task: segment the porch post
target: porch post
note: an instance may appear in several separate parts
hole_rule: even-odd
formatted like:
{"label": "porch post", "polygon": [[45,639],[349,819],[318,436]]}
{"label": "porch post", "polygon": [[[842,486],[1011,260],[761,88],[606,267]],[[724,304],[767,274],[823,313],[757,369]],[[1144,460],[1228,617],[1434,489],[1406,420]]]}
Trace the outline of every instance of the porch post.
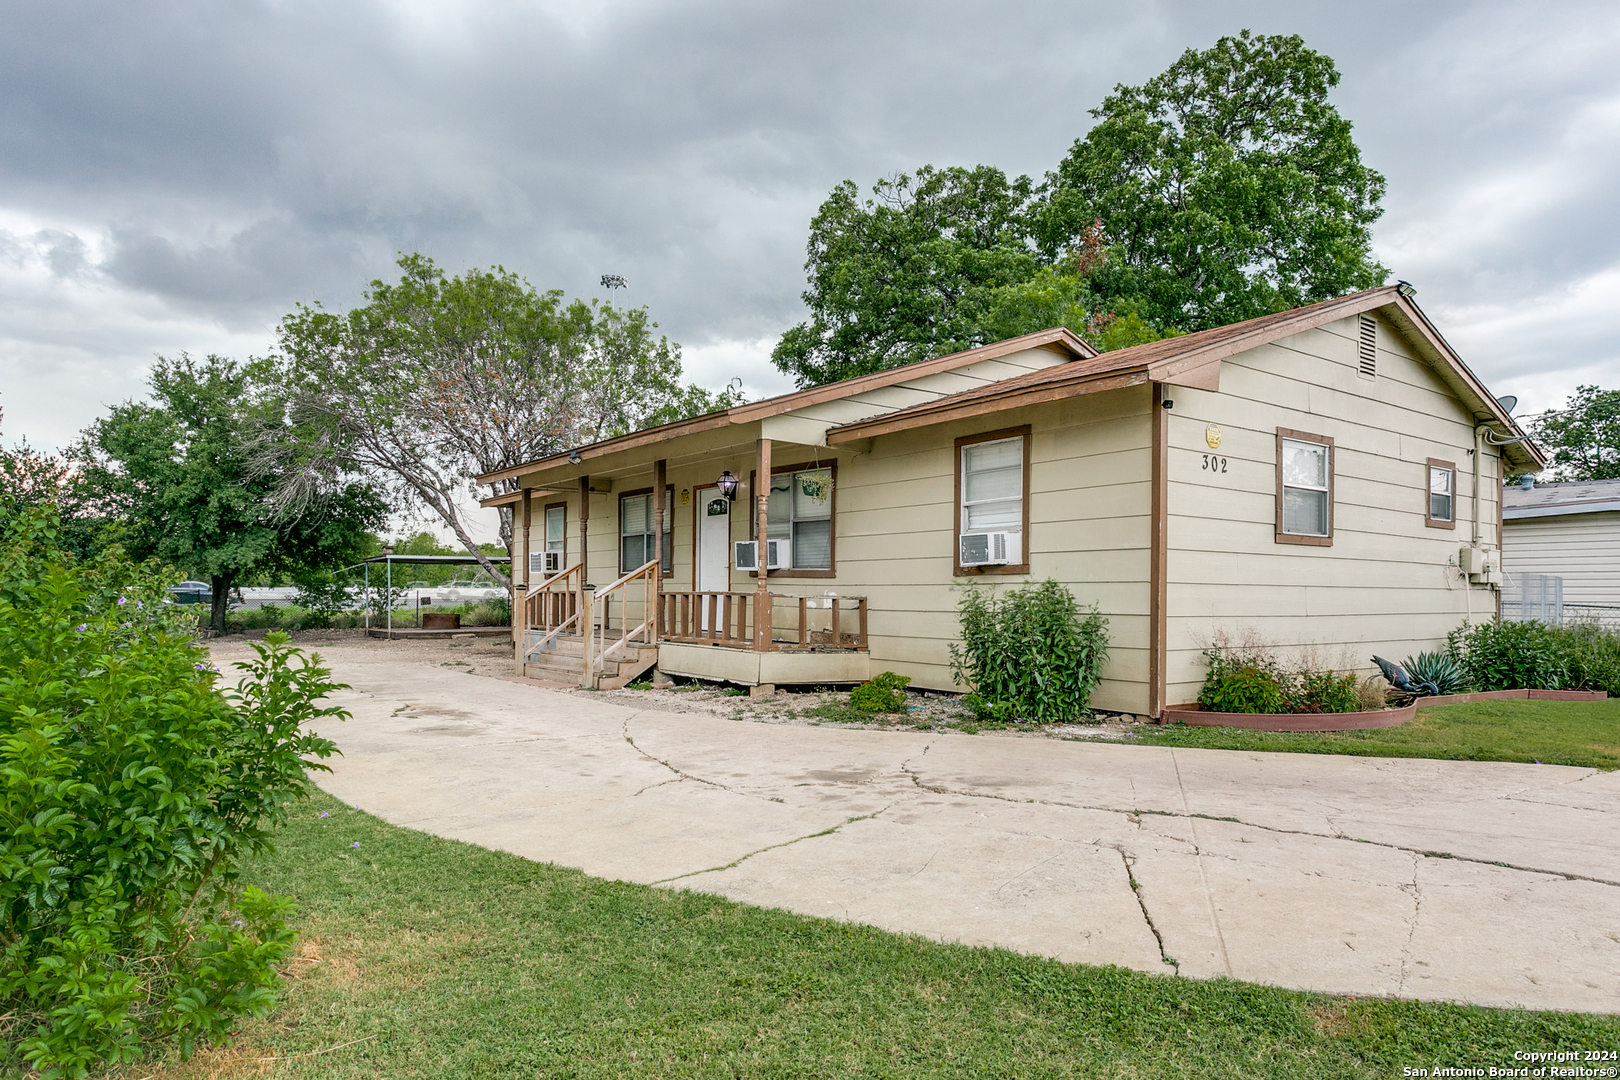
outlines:
{"label": "porch post", "polygon": [[581,585],[588,578],[588,530],[587,526],[589,507],[589,476],[582,475],[579,479],[579,490],[580,506],[578,518],[579,522],[580,551],[579,560]]}
{"label": "porch post", "polygon": [[579,629],[582,639],[582,663],[581,686],[587,688],[594,687],[594,660],[592,653],[594,630],[593,591],[586,587],[588,572],[588,520],[590,491],[588,474],[579,477],[579,492],[580,504],[579,519],[580,549],[579,564],[580,570],[577,603],[580,622]]}
{"label": "porch post", "polygon": [[771,484],[771,439],[759,438],[757,445],[757,457],[755,477],[757,562],[758,566],[755,608],[755,652],[770,651],[772,633],[770,597],[768,587],[767,531],[768,527],[768,501]]}
{"label": "porch post", "polygon": [[512,634],[515,646],[515,674],[523,676],[524,658],[523,654],[526,641],[527,619],[527,598],[530,585],[530,563],[532,512],[532,490],[526,487],[522,489],[521,508],[521,538],[517,546],[517,557],[520,565],[512,567],[513,599],[511,611]]}
{"label": "porch post", "polygon": [[[645,614],[652,620],[653,630],[650,638],[655,644],[658,640],[662,617],[662,582],[665,571],[673,568],[665,565],[666,554],[664,549],[663,538],[667,513],[666,500],[667,459],[657,459],[654,464],[654,483],[653,498],[655,550],[659,563],[658,571],[654,576],[652,592],[654,610]],[[673,542],[668,560],[673,561]]]}

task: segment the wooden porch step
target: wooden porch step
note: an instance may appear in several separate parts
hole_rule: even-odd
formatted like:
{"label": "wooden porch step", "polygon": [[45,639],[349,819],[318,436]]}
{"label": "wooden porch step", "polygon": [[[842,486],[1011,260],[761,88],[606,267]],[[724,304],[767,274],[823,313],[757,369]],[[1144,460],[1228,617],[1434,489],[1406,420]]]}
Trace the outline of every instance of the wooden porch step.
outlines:
{"label": "wooden porch step", "polygon": [[[658,650],[656,646],[641,646],[631,648],[618,658],[610,661],[596,660],[596,689],[618,689],[634,681],[657,664]],[[583,659],[582,644],[575,640],[582,648],[570,651],[543,651],[525,663],[525,675],[549,681],[560,681],[576,685],[580,682]]]}

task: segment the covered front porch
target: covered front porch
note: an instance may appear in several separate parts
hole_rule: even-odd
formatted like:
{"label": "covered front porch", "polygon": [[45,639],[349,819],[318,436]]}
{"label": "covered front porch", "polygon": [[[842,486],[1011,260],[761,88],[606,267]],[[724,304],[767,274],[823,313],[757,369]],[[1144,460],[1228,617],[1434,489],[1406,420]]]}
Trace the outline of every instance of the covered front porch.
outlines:
{"label": "covered front porch", "polygon": [[645,676],[655,667],[664,674],[766,688],[776,685],[851,683],[869,679],[867,598],[858,596],[747,591],[664,590],[660,560],[652,560],[601,588],[584,582],[584,568],[578,563],[522,591],[516,665],[522,675],[599,689],[619,688]]}

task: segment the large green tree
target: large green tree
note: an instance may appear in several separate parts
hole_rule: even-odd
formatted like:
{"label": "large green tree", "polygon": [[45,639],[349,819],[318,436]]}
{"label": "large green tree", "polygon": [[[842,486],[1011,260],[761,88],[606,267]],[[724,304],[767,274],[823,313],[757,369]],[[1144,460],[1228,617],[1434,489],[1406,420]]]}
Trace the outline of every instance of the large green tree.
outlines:
{"label": "large green tree", "polygon": [[1565,481],[1612,479],[1620,478],[1620,391],[1600,389],[1596,386],[1580,386],[1561,409],[1547,411],[1532,422],[1531,429],[1536,441],[1549,452],[1552,478]]}
{"label": "large green tree", "polygon": [[1035,227],[1044,253],[1057,259],[1089,223],[1101,221],[1112,255],[1092,281],[1102,301],[1133,301],[1147,319],[1195,331],[1382,284],[1388,272],[1371,257],[1370,226],[1381,214],[1384,177],[1363,164],[1350,125],[1327,98],[1341,78],[1331,58],[1307,47],[1299,36],[1257,36],[1245,31],[1202,51],[1189,49],[1164,72],[1138,87],[1120,85],[1092,114],[1098,121],[1049,178]]}
{"label": "large green tree", "polygon": [[1098,122],[1037,189],[1026,176],[1011,180],[993,166],[920,170],[877,183],[867,200],[850,180],[835,188],[811,222],[804,299],[812,317],[783,334],[772,361],[801,386],[822,384],[1053,326],[1066,326],[1104,348],[1123,347],[1170,333],[1222,324],[1379,284],[1387,274],[1370,256],[1370,224],[1379,217],[1384,178],[1363,165],[1349,126],[1326,97],[1340,78],[1331,59],[1308,48],[1298,36],[1255,36],[1245,31],[1202,51],[1189,50],[1163,73],[1139,87],[1119,86],[1092,114]]}
{"label": "large green tree", "polygon": [[851,180],[834,189],[811,222],[806,268],[810,287],[803,295],[812,318],[787,331],[773,352],[773,363],[803,386],[820,385],[983,344],[986,318],[999,288],[1027,280],[1040,266],[1028,234],[1031,182],[1026,176],[1010,181],[1000,169],[990,167],[934,169],[925,165],[913,175],[903,174],[878,182],[866,200]]}
{"label": "large green tree", "polygon": [[738,397],[681,384],[680,347],[659,335],[646,310],[566,299],[560,291],[542,292],[502,267],[449,276],[423,255],[401,257],[398,283],[373,282],[362,305],[344,313],[304,306],[282,322],[277,370],[293,395],[298,426],[297,469],[278,493],[283,504],[299,505],[309,484],[353,470],[390,489],[399,503],[424,509],[447,525],[460,544],[498,581],[509,580],[473,540],[460,508],[475,492],[473,477],[595,441],[734,404]]}
{"label": "large green tree", "polygon": [[125,402],[89,427],[79,449],[85,483],[126,523],[122,539],[135,558],[155,557],[210,582],[213,595],[211,626],[223,631],[229,591],[250,573],[299,580],[354,560],[365,551],[368,530],[381,526],[388,508],[367,484],[347,477],[311,488],[296,506],[277,506],[272,498],[288,477],[286,398],[265,369],[214,356],[198,361],[184,355],[174,360],[160,358],[150,374],[150,402]]}

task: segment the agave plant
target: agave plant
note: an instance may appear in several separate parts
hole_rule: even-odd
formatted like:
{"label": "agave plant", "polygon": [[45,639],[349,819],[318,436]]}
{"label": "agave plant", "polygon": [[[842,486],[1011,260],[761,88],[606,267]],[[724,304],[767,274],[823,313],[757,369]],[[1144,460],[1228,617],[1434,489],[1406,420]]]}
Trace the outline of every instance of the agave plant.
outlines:
{"label": "agave plant", "polygon": [[1467,692],[1469,688],[1467,677],[1462,667],[1451,654],[1444,652],[1423,652],[1405,660],[1403,666],[1414,683],[1432,682],[1440,696]]}

